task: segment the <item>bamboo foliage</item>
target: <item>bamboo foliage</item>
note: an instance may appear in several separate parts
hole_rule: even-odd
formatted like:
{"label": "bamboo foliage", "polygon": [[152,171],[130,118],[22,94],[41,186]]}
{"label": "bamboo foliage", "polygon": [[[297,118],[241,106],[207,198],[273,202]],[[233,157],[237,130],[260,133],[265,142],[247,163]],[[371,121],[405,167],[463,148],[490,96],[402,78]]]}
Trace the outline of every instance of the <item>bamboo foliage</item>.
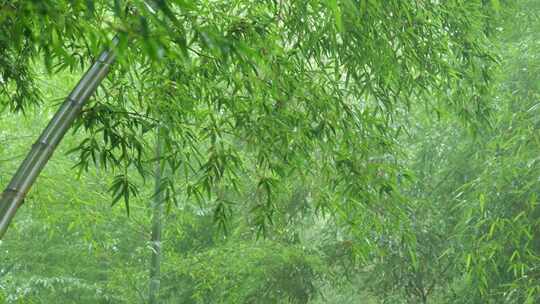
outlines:
{"label": "bamboo foliage", "polygon": [[[74,151],[80,153],[78,167],[86,169],[97,160],[104,168],[123,169],[115,178],[110,189],[114,202],[123,198],[128,208],[128,199],[138,193],[137,186],[127,174],[131,166],[145,177],[145,135],[161,118],[167,121],[163,140],[169,147],[164,162],[185,176],[185,185],[172,181],[164,189],[172,193],[184,186],[186,195],[201,202],[215,204],[217,223],[225,223],[229,203],[217,191],[225,186],[236,192],[242,191],[239,176],[252,176],[246,187],[256,188],[256,199],[250,201],[254,222],[264,233],[277,211],[276,194],[290,174],[317,175],[332,195],[317,197],[314,203],[322,209],[336,213],[348,224],[353,216],[364,217],[359,210],[373,203],[392,209],[397,205],[384,201],[397,189],[396,180],[405,173],[392,156],[399,151],[399,133],[409,127],[403,118],[412,109],[457,113],[471,123],[484,116],[489,102],[483,98],[495,58],[488,36],[490,4],[483,1],[386,1],[384,5],[377,1],[220,1],[216,5],[203,1],[156,1],[154,6],[142,1],[126,1],[90,1],[87,18],[75,17],[71,11],[81,11],[82,1],[46,1],[37,6],[27,1],[27,12],[18,11],[9,19],[19,23],[24,20],[34,37],[42,37],[42,32],[52,32],[56,47],[48,49],[49,43],[28,39],[28,44],[42,47],[25,57],[45,56],[52,59],[51,65],[70,67],[71,54],[84,59],[104,34],[112,30],[132,41],[129,52],[124,52],[123,42],[118,47],[120,76],[112,80],[111,91],[86,110],[80,121],[85,133]],[[22,48],[7,42],[24,36],[7,22],[0,26],[0,32],[6,32],[0,42],[10,46],[10,53],[19,54]],[[46,19],[45,26],[32,26],[44,13],[71,16],[77,20],[60,27]],[[167,107],[158,110],[152,100],[167,100]],[[3,77],[12,83],[19,80],[0,69]],[[17,109],[18,103],[6,98],[11,108]],[[17,93],[25,95],[23,88],[13,85]],[[83,37],[74,33],[89,33]]]}
{"label": "bamboo foliage", "polygon": [[[54,152],[56,148],[69,128],[71,127],[74,121],[89,98],[94,92],[108,73],[111,65],[115,59],[115,53],[113,48],[111,48],[102,52],[95,62],[84,75],[63,103],[33,146],[5,189],[0,199],[0,238],[2,238],[16,212],[23,202],[26,195]],[[113,47],[118,43],[118,38],[115,37],[112,41]]]}
{"label": "bamboo foliage", "polygon": [[[124,74],[113,82],[113,92],[98,102],[82,121],[87,132],[80,146],[80,166],[85,169],[92,160],[91,155],[100,155],[100,161],[113,167],[130,165],[141,167],[142,131],[154,128],[146,122],[162,115],[169,117],[167,141],[188,149],[172,149],[168,159],[174,164],[180,159],[197,156],[202,168],[184,170],[201,177],[193,180],[190,189],[196,195],[218,188],[216,184],[241,173],[247,159],[256,158],[260,179],[256,181],[267,192],[276,176],[292,168],[303,167],[304,158],[314,158],[312,151],[320,150],[321,157],[314,161],[333,171],[326,174],[329,178],[349,172],[363,172],[361,177],[356,176],[347,180],[359,181],[366,177],[356,188],[360,189],[372,179],[380,180],[375,167],[369,175],[361,170],[344,170],[338,166],[363,167],[368,156],[378,156],[388,152],[392,140],[388,134],[401,127],[392,122],[416,103],[414,96],[431,95],[434,90],[447,96],[450,88],[458,88],[460,98],[449,98],[455,110],[471,113],[482,107],[482,102],[467,102],[483,81],[474,82],[476,86],[456,85],[490,66],[490,51],[482,30],[485,22],[482,0],[464,4],[456,0],[436,4],[429,1],[393,1],[383,5],[376,1],[357,3],[349,1],[219,1],[219,5],[210,5],[205,1],[155,1],[157,13],[142,1],[129,2],[138,14],[124,13],[122,1],[112,8],[109,1],[92,1],[92,13],[111,22],[102,25],[73,23],[69,30],[49,25],[59,33],[86,31],[86,37],[100,37],[101,33],[114,29],[133,40],[132,52],[123,52],[120,61]],[[79,36],[67,39],[55,49],[59,54],[53,64],[65,64],[64,55],[79,51],[69,46],[80,44]],[[79,7],[57,5],[57,1],[42,1],[42,6],[61,15]],[[229,144],[235,139],[253,148],[246,160],[238,158],[240,146]],[[154,108],[149,96],[166,99],[169,106],[164,114]],[[22,36],[16,29],[6,26],[8,38]],[[126,176],[119,176],[118,184],[129,190]],[[43,10],[28,3],[30,11],[37,15]],[[343,192],[355,192],[343,182]],[[345,158],[354,159],[352,166],[344,163]],[[122,192],[113,187],[115,199]],[[201,153],[191,152],[205,147]],[[264,208],[271,215],[269,204]]]}

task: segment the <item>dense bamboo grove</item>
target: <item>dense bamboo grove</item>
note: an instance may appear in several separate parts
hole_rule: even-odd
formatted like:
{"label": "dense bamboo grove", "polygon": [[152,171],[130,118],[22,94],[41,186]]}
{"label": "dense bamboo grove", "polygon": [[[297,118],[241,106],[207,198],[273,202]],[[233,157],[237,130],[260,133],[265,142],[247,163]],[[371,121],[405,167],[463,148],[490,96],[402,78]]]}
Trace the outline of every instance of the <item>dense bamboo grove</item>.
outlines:
{"label": "dense bamboo grove", "polygon": [[0,303],[518,303],[540,303],[539,175],[540,59],[540,1],[536,0],[418,0],[164,1],[0,0],[0,185],[4,190],[0,203]]}

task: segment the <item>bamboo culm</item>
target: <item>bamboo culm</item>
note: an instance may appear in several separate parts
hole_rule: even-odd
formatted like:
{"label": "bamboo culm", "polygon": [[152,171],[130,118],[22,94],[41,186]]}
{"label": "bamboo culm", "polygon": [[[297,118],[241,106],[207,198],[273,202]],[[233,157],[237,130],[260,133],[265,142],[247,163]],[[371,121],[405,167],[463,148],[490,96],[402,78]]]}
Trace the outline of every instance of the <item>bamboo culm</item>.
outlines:
{"label": "bamboo culm", "polygon": [[161,240],[163,209],[164,198],[162,188],[162,168],[161,157],[163,152],[162,127],[158,127],[156,139],[156,163],[154,181],[155,185],[153,201],[151,205],[152,211],[152,220],[151,243],[152,252],[151,253],[149,292],[149,304],[157,304],[160,286],[160,271],[161,249]]}
{"label": "bamboo culm", "polygon": [[114,61],[116,56],[113,48],[118,44],[118,39],[116,36],[112,41],[112,48],[102,52],[94,63],[87,71],[60,107],[29,152],[24,160],[21,164],[8,185],[0,197],[0,239],[2,239],[12,219],[23,202],[25,197],[28,192],[60,142],[79,114],[82,108],[109,72],[110,66]]}

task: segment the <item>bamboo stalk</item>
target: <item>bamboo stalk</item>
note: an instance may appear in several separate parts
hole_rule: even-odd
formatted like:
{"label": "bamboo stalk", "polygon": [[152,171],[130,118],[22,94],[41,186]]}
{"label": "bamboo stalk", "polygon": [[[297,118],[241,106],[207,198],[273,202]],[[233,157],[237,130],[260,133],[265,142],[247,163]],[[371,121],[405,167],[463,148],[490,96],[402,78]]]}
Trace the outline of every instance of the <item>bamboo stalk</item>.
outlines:
{"label": "bamboo stalk", "polygon": [[149,288],[149,304],[157,304],[161,280],[160,275],[161,249],[161,236],[162,228],[163,206],[164,201],[162,185],[162,161],[161,161],[163,141],[161,131],[162,133],[162,127],[158,126],[156,141],[156,162],[154,182],[155,183],[154,196],[151,206],[152,210],[152,221],[151,244],[152,251],[151,256]]}
{"label": "bamboo stalk", "polygon": [[[109,49],[102,52],[98,58],[94,63],[87,71],[60,107],[29,152],[24,160],[21,164],[8,185],[0,197],[0,239],[3,237],[12,219],[15,215],[17,210],[21,206],[26,195],[53,153],[67,131],[72,125],[74,121],[87,101],[108,73],[110,66],[114,61],[116,56],[113,49]],[[113,46],[118,45],[118,39],[116,36],[112,41]]]}

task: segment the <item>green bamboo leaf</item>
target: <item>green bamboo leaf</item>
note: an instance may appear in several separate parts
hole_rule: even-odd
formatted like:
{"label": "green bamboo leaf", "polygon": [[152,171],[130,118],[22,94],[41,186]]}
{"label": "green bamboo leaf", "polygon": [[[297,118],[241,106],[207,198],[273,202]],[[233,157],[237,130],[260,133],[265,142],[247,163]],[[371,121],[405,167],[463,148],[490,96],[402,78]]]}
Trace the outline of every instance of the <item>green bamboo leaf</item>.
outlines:
{"label": "green bamboo leaf", "polygon": [[331,9],[334,16],[336,28],[337,28],[339,32],[343,32],[344,30],[343,22],[342,17],[341,8],[339,7],[338,0],[328,0],[328,3]]}

